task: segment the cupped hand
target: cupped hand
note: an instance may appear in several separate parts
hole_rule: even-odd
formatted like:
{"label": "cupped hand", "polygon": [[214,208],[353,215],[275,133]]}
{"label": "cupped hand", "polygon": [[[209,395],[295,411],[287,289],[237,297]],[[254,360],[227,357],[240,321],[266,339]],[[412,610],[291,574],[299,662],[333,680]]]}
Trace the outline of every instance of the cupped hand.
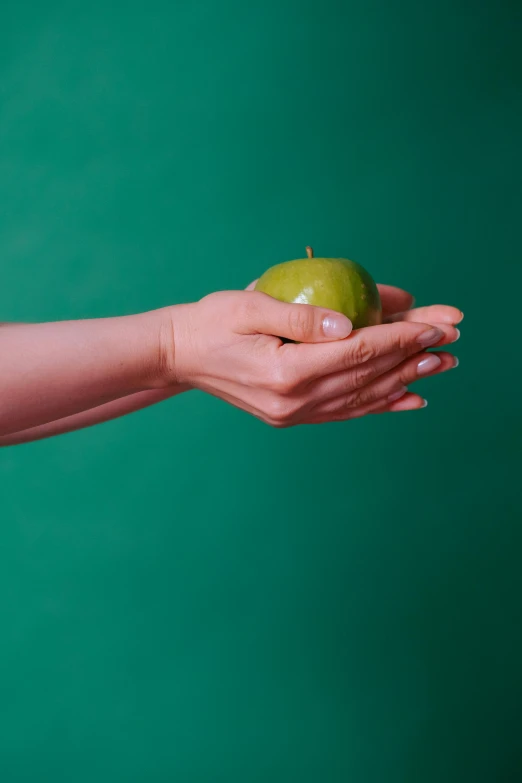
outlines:
{"label": "cupped hand", "polygon": [[[443,372],[455,365],[453,357],[445,352],[425,353],[427,347],[447,345],[459,338],[455,326],[462,318],[460,311],[443,305],[411,310],[412,297],[405,292],[388,286],[380,286],[385,324],[352,331],[349,320],[337,313],[308,305],[283,303],[254,290],[222,292],[211,295],[192,305],[170,308],[163,344],[165,383],[183,383],[221,398],[275,427],[343,420],[369,414],[423,407],[423,399],[407,392],[406,387],[421,376]],[[296,343],[284,343],[280,338],[290,339]]]}
{"label": "cupped hand", "polygon": [[[406,360],[395,368],[395,372],[404,377],[404,388],[391,397],[355,407],[351,406],[349,396],[329,402],[317,410],[313,423],[320,423],[361,417],[365,415],[413,410],[425,407],[428,402],[417,394],[411,393],[405,388],[407,384],[428,376],[440,374],[458,366],[458,359],[451,354],[439,351],[417,356],[416,359]],[[428,324],[440,328],[448,325],[453,327],[452,339],[444,339],[436,345],[442,346],[458,340],[461,332],[455,327],[463,320],[463,313],[455,307],[444,305],[434,305],[412,309],[414,300],[411,294],[397,287],[382,284],[378,286],[383,309],[383,323],[393,323],[403,321]]]}

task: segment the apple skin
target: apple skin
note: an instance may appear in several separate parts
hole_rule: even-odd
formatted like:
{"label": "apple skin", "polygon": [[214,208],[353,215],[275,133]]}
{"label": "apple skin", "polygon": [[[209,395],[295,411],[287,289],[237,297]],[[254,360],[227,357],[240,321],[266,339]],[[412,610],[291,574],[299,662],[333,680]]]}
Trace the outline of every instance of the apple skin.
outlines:
{"label": "apple skin", "polygon": [[310,257],[283,262],[270,268],[257,280],[255,289],[286,303],[303,303],[322,307],[342,313],[350,319],[355,329],[382,323],[382,308],[379,293],[375,283],[370,274],[361,265],[347,259],[313,257],[311,248],[307,248]]}

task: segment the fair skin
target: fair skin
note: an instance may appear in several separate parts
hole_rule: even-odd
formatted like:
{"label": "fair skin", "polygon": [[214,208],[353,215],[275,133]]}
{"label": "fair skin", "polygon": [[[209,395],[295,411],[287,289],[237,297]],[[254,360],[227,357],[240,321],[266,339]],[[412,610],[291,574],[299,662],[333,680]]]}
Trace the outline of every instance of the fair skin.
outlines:
{"label": "fair skin", "polygon": [[[459,338],[456,326],[464,317],[457,308],[441,305],[411,309],[412,297],[401,289],[380,285],[385,323],[355,331],[343,315],[307,305],[281,303],[250,288],[245,291],[218,292],[192,304],[174,306],[133,316],[41,324],[0,324],[0,445],[14,445],[73,431],[125,415],[194,388],[210,393],[276,427],[345,420],[369,414],[410,410],[423,407],[425,400],[405,388],[421,377],[441,373],[455,366],[454,356],[443,351],[426,353],[425,348],[446,346]],[[279,337],[295,341],[287,344]]]}

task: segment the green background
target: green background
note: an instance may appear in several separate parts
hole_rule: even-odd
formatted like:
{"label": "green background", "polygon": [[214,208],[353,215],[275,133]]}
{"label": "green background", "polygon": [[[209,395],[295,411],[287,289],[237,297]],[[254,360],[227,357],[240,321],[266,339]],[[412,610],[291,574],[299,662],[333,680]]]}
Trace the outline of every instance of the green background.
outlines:
{"label": "green background", "polygon": [[198,298],[212,290],[242,287],[271,264],[301,255],[308,242],[322,255],[348,256],[368,267],[379,281],[405,286],[423,303],[452,302],[465,311],[458,371],[418,384],[431,403],[427,410],[322,427],[275,431],[220,402],[195,392],[99,428],[0,452],[0,777],[3,783],[326,781],[364,783],[512,782],[522,776],[522,551],[520,483],[520,203],[522,114],[519,2],[307,0],[47,3],[3,1],[0,11],[0,314],[2,321],[59,319],[130,313]]}

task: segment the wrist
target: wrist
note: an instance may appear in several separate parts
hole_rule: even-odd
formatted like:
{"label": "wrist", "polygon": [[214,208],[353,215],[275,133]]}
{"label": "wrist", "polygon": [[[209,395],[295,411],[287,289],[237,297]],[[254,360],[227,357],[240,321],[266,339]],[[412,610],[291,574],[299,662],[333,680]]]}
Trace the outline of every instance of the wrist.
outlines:
{"label": "wrist", "polygon": [[187,357],[189,352],[188,345],[190,338],[190,330],[189,325],[194,304],[183,304],[163,308],[148,314],[155,324],[155,344],[153,368],[151,379],[151,388],[174,388],[178,391],[185,391],[191,388],[188,372],[188,366]]}

